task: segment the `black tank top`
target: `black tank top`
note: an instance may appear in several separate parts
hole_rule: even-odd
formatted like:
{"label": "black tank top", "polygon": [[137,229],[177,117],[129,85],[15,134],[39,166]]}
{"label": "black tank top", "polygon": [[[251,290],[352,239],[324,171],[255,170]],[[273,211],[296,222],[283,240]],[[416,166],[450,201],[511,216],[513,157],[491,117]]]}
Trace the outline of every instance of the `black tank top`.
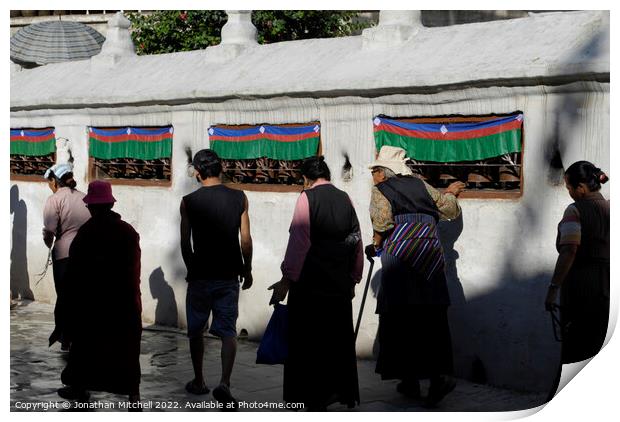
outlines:
{"label": "black tank top", "polygon": [[191,229],[193,246],[192,260],[188,272],[187,280],[221,280],[234,279],[242,272],[243,262],[239,240],[239,233],[242,214],[245,208],[245,194],[241,191],[232,189],[222,185],[215,185],[201,188],[183,198]]}
{"label": "black tank top", "polygon": [[581,232],[581,242],[576,257],[577,261],[583,260],[588,261],[592,260],[609,262],[610,258],[610,201],[606,199],[598,192],[592,194],[587,198],[574,202],[580,214]]}

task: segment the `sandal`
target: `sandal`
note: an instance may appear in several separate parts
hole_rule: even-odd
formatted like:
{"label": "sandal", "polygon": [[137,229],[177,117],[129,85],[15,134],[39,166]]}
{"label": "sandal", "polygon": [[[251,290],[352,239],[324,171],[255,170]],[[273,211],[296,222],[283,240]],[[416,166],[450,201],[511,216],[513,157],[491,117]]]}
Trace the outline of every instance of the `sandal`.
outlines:
{"label": "sandal", "polygon": [[62,398],[69,401],[88,402],[90,398],[90,393],[86,390],[75,388],[70,386],[66,386],[58,389],[57,394]]}
{"label": "sandal", "polygon": [[440,385],[438,386],[431,385],[427,398],[426,397],[425,407],[433,407],[437,405],[446,395],[453,391],[456,385],[456,381],[451,378],[443,378]]}
{"label": "sandal", "polygon": [[[220,384],[219,386],[215,388],[213,392],[213,396],[217,402],[219,402],[225,405],[224,411],[236,410],[238,406],[238,402],[232,395],[228,386],[224,384]],[[232,405],[228,404],[232,403]]]}
{"label": "sandal", "polygon": [[199,387],[197,387],[194,381],[195,380],[192,380],[185,385],[185,390],[190,393],[196,395],[201,395],[208,394],[210,391],[208,387],[204,383]]}

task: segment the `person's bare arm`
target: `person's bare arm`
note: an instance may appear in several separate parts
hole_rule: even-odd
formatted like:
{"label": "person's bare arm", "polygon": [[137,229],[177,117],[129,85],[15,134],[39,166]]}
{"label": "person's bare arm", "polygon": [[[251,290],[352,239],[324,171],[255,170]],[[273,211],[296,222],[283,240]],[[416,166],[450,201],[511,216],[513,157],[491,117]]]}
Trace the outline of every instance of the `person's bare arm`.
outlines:
{"label": "person's bare arm", "polygon": [[556,302],[557,293],[567,276],[572,266],[578,249],[578,245],[567,244],[561,246],[555,269],[545,302],[545,309],[550,311],[552,306]]}
{"label": "person's bare arm", "polygon": [[50,248],[53,246],[54,238],[54,233],[51,232],[46,230],[47,229],[43,229],[42,233],[43,235],[43,239],[46,246],[46,247]]}
{"label": "person's bare arm", "polygon": [[54,196],[48,198],[44,206],[43,219],[44,226],[42,232],[43,240],[47,248],[51,248],[53,246],[54,240],[59,224],[59,215],[56,202]]}
{"label": "person's bare arm", "polygon": [[252,260],[253,248],[250,227],[249,212],[248,214],[249,204],[246,196],[245,198],[245,206],[244,211],[241,216],[240,235],[241,250],[243,255],[244,267],[241,276],[243,282],[242,289],[245,290],[250,288],[253,282],[252,271]]}
{"label": "person's bare arm", "polygon": [[181,251],[183,260],[188,271],[189,274],[192,261],[192,255],[193,253],[191,243],[191,229],[190,225],[189,220],[185,206],[184,202],[182,199],[180,207],[181,220],[180,227]]}

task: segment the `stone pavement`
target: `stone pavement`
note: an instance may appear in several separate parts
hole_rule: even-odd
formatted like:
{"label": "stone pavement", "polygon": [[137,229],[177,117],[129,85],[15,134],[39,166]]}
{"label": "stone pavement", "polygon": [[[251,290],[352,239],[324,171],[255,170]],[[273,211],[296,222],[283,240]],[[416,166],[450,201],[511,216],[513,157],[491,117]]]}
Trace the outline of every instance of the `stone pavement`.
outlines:
{"label": "stone pavement", "polygon": [[[55,392],[60,386],[60,373],[65,363],[65,354],[61,353],[57,344],[51,348],[47,348],[47,339],[53,328],[53,309],[52,305],[33,302],[23,302],[11,312],[11,355],[10,398],[12,411],[25,410],[26,403],[51,403],[61,411],[66,404]],[[214,402],[211,395],[195,396],[185,393],[184,386],[193,376],[189,354],[188,341],[182,331],[158,327],[146,327],[143,333],[140,361],[142,370],[141,393],[143,401],[154,410],[170,410],[177,411],[196,410],[187,406],[202,406],[200,411],[213,410]],[[236,363],[232,377],[232,391],[238,400],[253,406],[262,406],[266,403],[282,403],[282,381],[283,369],[281,365],[272,366],[255,364],[257,344],[240,339]],[[521,410],[536,407],[544,403],[545,394],[516,392],[473,383],[458,379],[456,389],[442,401],[434,411],[498,411]],[[423,407],[421,400],[406,399],[395,391],[396,381],[382,381],[374,372],[374,361],[360,360],[358,366],[360,393],[362,404],[352,411],[430,411]],[[219,340],[208,337],[206,344],[205,368],[208,386],[213,389],[220,376]],[[127,398],[105,393],[93,392],[90,401],[101,407],[116,407],[112,409],[104,408],[100,410],[118,410],[119,403]],[[347,411],[346,407],[341,405],[331,405],[329,411]],[[421,394],[425,395],[428,384],[423,382]],[[247,410],[271,410],[263,408]],[[154,407],[169,407],[164,409]]]}

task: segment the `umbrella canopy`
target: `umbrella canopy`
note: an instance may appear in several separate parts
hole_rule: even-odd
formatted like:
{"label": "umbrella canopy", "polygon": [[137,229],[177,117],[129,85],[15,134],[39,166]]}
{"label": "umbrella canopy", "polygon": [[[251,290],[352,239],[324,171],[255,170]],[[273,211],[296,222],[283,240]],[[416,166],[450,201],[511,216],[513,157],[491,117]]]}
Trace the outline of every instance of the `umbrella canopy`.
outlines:
{"label": "umbrella canopy", "polygon": [[58,20],[42,22],[29,25],[21,29],[11,37],[10,46],[10,57],[13,62],[26,66],[30,66],[76,60],[87,59],[99,53],[106,38],[94,29],[82,23]]}

